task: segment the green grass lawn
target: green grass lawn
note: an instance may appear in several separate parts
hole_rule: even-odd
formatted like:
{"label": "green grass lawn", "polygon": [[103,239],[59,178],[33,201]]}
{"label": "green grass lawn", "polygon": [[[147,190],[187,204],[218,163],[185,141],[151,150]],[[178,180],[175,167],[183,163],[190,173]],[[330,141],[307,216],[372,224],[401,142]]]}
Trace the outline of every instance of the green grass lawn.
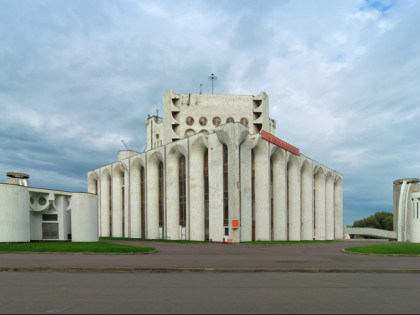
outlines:
{"label": "green grass lawn", "polygon": [[274,245],[290,245],[303,244],[322,243],[328,243],[339,242],[341,241],[328,240],[330,241],[312,240],[304,240],[300,241],[260,241],[244,242],[241,243],[245,244],[251,244]]}
{"label": "green grass lawn", "polygon": [[202,241],[182,240],[176,240],[156,239],[148,239],[134,238],[114,237],[100,237],[100,240],[116,240],[131,241],[158,242],[180,243],[207,243],[209,242]]}
{"label": "green grass lawn", "polygon": [[367,246],[347,248],[345,250],[349,252],[361,253],[372,254],[385,254],[408,255],[420,255],[420,243],[390,243],[392,244],[387,244]]}
{"label": "green grass lawn", "polygon": [[143,253],[155,250],[154,248],[148,247],[140,247],[105,243],[99,242],[32,242],[30,243],[14,243],[6,244],[4,243],[0,244],[0,252],[49,252],[72,253]]}
{"label": "green grass lawn", "polygon": [[[328,240],[330,241],[312,240],[307,240],[303,241],[259,241],[245,242],[241,242],[241,244],[245,244],[268,245],[288,245],[303,244],[320,243],[324,243],[341,242],[343,241]],[[100,240],[112,240],[135,241],[149,241],[158,242],[181,243],[209,243],[206,241],[202,241],[180,240],[176,240],[154,239],[149,239],[133,238],[111,237],[100,237]]]}

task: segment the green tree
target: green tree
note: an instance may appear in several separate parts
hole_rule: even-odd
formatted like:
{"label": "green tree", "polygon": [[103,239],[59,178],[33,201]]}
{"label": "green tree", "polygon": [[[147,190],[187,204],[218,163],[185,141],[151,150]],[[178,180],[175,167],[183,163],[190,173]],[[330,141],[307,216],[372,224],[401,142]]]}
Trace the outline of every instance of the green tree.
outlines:
{"label": "green tree", "polygon": [[376,212],[375,214],[368,217],[364,219],[356,221],[354,221],[353,226],[354,227],[367,227],[380,229],[392,231],[393,229],[393,213],[383,211],[381,212]]}

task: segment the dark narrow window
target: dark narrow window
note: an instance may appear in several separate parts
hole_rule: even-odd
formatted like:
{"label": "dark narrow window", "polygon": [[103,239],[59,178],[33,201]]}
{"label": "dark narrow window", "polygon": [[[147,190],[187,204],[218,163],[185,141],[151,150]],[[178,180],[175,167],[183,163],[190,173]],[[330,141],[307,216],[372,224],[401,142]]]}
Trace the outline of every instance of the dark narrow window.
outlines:
{"label": "dark narrow window", "polygon": [[313,179],[314,184],[313,191],[313,240],[315,240],[316,222],[316,215],[315,202],[316,194],[315,185],[316,187],[315,180],[315,176]]}
{"label": "dark narrow window", "polygon": [[56,214],[43,214],[42,217],[42,221],[58,221],[58,215]]}
{"label": "dark narrow window", "polygon": [[145,239],[145,174],[144,167],[141,167],[140,174],[140,180],[141,198],[140,202],[141,220],[141,238]]}
{"label": "dark narrow window", "polygon": [[160,162],[159,167],[159,227],[163,228],[162,229],[162,238],[164,238],[164,228],[163,230],[164,224],[164,218],[163,201],[164,197],[163,194],[164,194],[163,189],[163,164],[164,163]]}
{"label": "dark narrow window", "polygon": [[251,151],[251,161],[252,167],[251,172],[252,200],[252,241],[255,241],[255,158],[254,151]]}
{"label": "dark narrow window", "polygon": [[112,188],[111,177],[109,177],[109,214],[110,236],[111,237],[113,236],[112,229]]}
{"label": "dark narrow window", "polygon": [[417,220],[419,217],[419,204],[417,201],[416,205],[417,203]]}
{"label": "dark narrow window", "polygon": [[229,208],[228,181],[228,149],[226,145],[223,145],[223,199],[224,219],[224,226],[228,226],[229,224]]}
{"label": "dark narrow window", "polygon": [[273,162],[271,158],[270,161],[270,199],[271,197],[270,209],[271,211],[270,216],[271,224],[270,222],[271,234],[271,240],[274,240],[274,215],[273,196],[274,195],[273,188]]}
{"label": "dark narrow window", "polygon": [[125,172],[122,172],[122,192],[122,203],[121,201],[122,209],[122,235],[124,238],[125,234]]}
{"label": "dark narrow window", "polygon": [[209,192],[208,171],[208,150],[206,150],[204,154],[204,198],[205,216],[205,220],[204,224],[205,228],[205,240],[208,241],[209,239]]}
{"label": "dark narrow window", "polygon": [[185,168],[186,170],[185,163],[185,157],[181,156],[179,160],[179,224],[183,227],[187,226],[186,225],[186,183]]}

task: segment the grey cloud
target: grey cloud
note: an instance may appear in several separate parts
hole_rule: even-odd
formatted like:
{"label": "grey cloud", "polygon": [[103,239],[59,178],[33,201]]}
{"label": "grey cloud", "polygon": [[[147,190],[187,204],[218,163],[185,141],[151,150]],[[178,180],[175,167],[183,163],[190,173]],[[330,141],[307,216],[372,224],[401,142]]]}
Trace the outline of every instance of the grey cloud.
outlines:
{"label": "grey cloud", "polygon": [[34,185],[72,190],[86,190],[86,172],[116,160],[118,150],[124,149],[121,139],[126,141],[130,149],[142,151],[145,144],[145,118],[157,109],[161,110],[162,96],[169,88],[178,93],[198,93],[200,83],[204,83],[204,93],[211,93],[210,73],[217,73],[216,93],[256,94],[263,90],[269,93],[272,117],[277,120],[277,136],[301,148],[304,154],[344,174],[344,212],[346,225],[378,210],[392,210],[392,179],[419,176],[419,152],[412,137],[419,133],[418,89],[419,57],[418,19],[420,6],[417,2],[394,2],[381,6],[364,1],[177,1],[176,5],[167,1],[8,1],[2,6],[0,32],[2,43],[0,50],[0,169],[5,177],[5,171],[29,172]]}

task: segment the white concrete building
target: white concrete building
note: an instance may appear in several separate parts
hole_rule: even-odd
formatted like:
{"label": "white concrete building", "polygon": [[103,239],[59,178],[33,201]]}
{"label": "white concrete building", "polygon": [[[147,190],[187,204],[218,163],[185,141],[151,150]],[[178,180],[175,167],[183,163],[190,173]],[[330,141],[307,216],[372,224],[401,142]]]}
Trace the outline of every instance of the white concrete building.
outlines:
{"label": "white concrete building", "polygon": [[394,206],[394,229],[397,233],[397,240],[401,242],[411,242],[420,243],[420,221],[419,206],[420,202],[419,183],[419,178],[406,178],[393,181],[394,186],[393,188],[394,196],[393,194]]}
{"label": "white concrete building", "polygon": [[53,240],[59,241],[88,242],[93,242],[98,241],[98,196],[87,193],[73,193],[61,191],[36,188],[29,187],[29,178],[26,174],[12,173],[8,173],[9,177],[6,184],[0,184],[0,242],[23,242]]}
{"label": "white concrete building", "polygon": [[273,136],[276,125],[275,121],[269,118],[269,98],[264,92],[256,96],[246,95],[228,95],[176,94],[170,90],[163,96],[163,118],[154,115],[147,119],[147,143],[145,152],[120,151],[116,162],[88,172],[88,192],[99,195],[99,234],[105,236],[154,239],[161,238],[170,239],[205,240],[221,242],[227,239],[233,242],[260,240],[330,240],[343,238],[343,179],[341,175],[301,154],[298,149]]}

